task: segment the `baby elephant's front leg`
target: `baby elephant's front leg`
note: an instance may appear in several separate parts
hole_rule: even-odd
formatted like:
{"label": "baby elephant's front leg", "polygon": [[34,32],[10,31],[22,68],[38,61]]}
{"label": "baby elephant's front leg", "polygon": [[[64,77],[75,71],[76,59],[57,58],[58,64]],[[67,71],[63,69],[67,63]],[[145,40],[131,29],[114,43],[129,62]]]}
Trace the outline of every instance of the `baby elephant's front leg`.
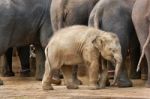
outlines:
{"label": "baby elephant's front leg", "polygon": [[89,70],[89,81],[90,85],[89,83],[89,89],[94,90],[99,89],[98,80],[99,64],[97,61],[92,61],[94,62],[90,63]]}
{"label": "baby elephant's front leg", "polygon": [[108,68],[109,62],[107,60],[103,59],[102,60],[102,72],[100,76],[100,80],[99,84],[100,88],[105,88],[106,86],[106,82],[108,78]]}
{"label": "baby elephant's front leg", "polygon": [[83,53],[83,57],[85,62],[88,67],[89,65],[89,81],[90,85],[89,83],[89,89],[94,90],[99,89],[98,81],[99,67],[99,52],[93,48],[92,49],[92,44],[91,47],[88,47],[84,49]]}

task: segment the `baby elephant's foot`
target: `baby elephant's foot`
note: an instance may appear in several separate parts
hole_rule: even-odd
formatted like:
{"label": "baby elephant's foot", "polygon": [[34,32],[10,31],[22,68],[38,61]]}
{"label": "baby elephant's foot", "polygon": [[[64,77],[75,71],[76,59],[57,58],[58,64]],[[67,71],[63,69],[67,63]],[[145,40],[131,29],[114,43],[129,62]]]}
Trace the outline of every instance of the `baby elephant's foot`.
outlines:
{"label": "baby elephant's foot", "polygon": [[99,88],[98,84],[90,84],[89,87],[90,90],[95,90],[99,89]]}
{"label": "baby elephant's foot", "polygon": [[82,81],[78,79],[74,79],[73,82],[74,84],[78,85],[82,85]]}
{"label": "baby elephant's foot", "polygon": [[53,90],[53,86],[52,88],[51,84],[45,83],[42,85],[43,90]]}
{"label": "baby elephant's foot", "polygon": [[61,85],[61,80],[59,79],[56,80],[52,79],[52,83],[57,85]]}
{"label": "baby elephant's foot", "polygon": [[67,89],[78,89],[78,85],[77,85],[73,83],[68,83],[67,85]]}
{"label": "baby elephant's foot", "polygon": [[99,87],[101,89],[103,89],[107,86],[104,84],[100,84]]}

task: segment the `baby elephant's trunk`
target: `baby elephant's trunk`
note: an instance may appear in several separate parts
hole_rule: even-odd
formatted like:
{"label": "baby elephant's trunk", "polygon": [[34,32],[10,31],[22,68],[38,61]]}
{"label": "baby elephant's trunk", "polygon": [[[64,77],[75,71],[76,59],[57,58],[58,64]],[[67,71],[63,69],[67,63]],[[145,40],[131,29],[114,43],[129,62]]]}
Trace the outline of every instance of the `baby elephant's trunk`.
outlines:
{"label": "baby elephant's trunk", "polygon": [[115,65],[115,71],[113,83],[110,85],[114,86],[118,80],[120,74],[120,70],[122,62],[122,56],[118,56],[118,55],[114,57],[115,59],[115,63],[116,67]]}

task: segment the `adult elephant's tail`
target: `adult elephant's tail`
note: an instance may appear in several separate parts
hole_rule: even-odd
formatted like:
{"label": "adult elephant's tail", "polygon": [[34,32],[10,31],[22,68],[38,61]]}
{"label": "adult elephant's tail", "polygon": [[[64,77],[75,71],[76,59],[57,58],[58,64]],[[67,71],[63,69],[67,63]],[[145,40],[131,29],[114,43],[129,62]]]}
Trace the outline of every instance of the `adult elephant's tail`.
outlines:
{"label": "adult elephant's tail", "polygon": [[104,1],[99,0],[99,1],[95,6],[91,12],[90,16],[89,17],[88,26],[92,27],[99,28],[99,23],[102,19],[102,17],[104,9],[104,4],[105,6]]}
{"label": "adult elephant's tail", "polygon": [[51,20],[53,32],[55,32],[60,29],[63,28],[64,13],[65,7],[68,1],[69,0],[53,0],[51,4],[51,12],[50,10],[51,16]]}
{"label": "adult elephant's tail", "polygon": [[137,66],[137,71],[139,71],[141,62],[143,57],[144,57],[145,50],[147,46],[150,42],[150,25],[149,27],[149,31],[148,36],[145,43],[143,47],[141,56]]}

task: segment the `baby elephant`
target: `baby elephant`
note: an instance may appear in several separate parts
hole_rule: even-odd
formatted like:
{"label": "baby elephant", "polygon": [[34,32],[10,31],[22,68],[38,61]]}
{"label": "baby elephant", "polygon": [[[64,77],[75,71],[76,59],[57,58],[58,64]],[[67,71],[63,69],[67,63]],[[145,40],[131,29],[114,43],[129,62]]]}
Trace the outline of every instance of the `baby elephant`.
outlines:
{"label": "baby elephant", "polygon": [[[114,80],[114,85],[118,77],[118,75],[122,60],[121,49],[118,37],[114,34],[113,33],[105,32],[91,27],[76,25],[78,26],[73,26],[62,29],[57,32],[50,40],[45,50],[46,58],[45,67],[45,71],[44,76],[42,82],[42,86],[44,90],[51,90],[54,88],[51,86],[53,74],[56,70],[61,69],[62,71],[67,68],[71,68],[69,66],[81,64],[84,64],[89,67],[89,88],[92,89],[98,89],[99,87],[98,83],[98,79],[100,67],[100,56],[116,65],[116,68]],[[69,72],[72,70],[68,70],[64,72],[63,71],[64,78],[66,82],[67,88],[73,89],[78,88],[78,86],[73,84],[68,78],[70,77]]]}

